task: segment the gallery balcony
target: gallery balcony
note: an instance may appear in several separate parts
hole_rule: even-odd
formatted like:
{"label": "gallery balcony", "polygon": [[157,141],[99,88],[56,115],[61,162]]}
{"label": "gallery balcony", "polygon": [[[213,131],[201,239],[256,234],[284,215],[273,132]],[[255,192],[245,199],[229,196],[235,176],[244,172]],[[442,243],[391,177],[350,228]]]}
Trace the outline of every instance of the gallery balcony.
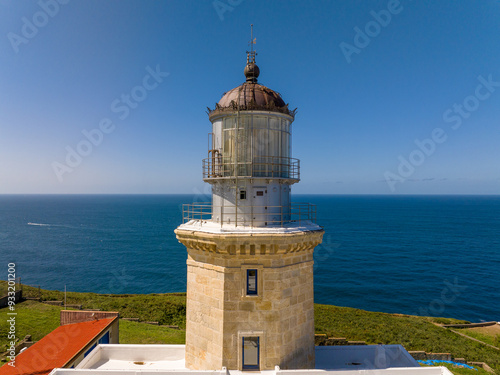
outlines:
{"label": "gallery balcony", "polygon": [[203,160],[203,178],[205,182],[212,182],[217,179],[252,178],[287,179],[292,183],[297,183],[300,179],[300,159],[286,157],[266,156],[256,157],[251,161],[238,161],[233,158],[215,155]]}
{"label": "gallery balcony", "polygon": [[234,206],[230,205],[224,206],[213,206],[211,202],[204,202],[193,204],[183,204],[183,223],[187,223],[193,221],[198,221],[203,226],[203,222],[209,222],[213,224],[224,225],[250,227],[284,227],[291,223],[298,225],[305,225],[311,223],[316,223],[317,210],[315,205],[308,203],[295,203],[285,206],[258,206],[242,205]]}

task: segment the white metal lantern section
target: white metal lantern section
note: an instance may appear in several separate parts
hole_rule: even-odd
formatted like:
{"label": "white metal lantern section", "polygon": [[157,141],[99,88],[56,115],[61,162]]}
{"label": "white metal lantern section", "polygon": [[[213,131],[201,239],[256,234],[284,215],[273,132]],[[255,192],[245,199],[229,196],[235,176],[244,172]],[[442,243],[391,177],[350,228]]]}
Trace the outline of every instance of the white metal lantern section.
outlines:
{"label": "white metal lantern section", "polygon": [[274,113],[256,112],[252,111],[214,119],[209,156],[203,163],[203,176],[205,181],[210,182],[214,178],[281,178],[299,180],[299,160],[291,158],[291,124],[293,119],[289,116]]}
{"label": "white metal lantern section", "polygon": [[212,118],[213,131],[210,138],[208,156],[203,162],[203,176],[205,181],[213,185],[212,215],[211,220],[217,223],[256,227],[269,226],[282,226],[291,220],[292,208],[290,204],[290,185],[300,180],[300,160],[291,158],[291,125],[294,117],[281,113],[262,111],[235,111]]}

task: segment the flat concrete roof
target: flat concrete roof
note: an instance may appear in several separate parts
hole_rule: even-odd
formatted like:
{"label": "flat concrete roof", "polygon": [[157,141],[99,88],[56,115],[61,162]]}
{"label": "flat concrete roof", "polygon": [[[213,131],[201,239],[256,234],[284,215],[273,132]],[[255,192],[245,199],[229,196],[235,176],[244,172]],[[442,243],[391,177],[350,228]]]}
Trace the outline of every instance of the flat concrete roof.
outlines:
{"label": "flat concrete roof", "polygon": [[206,371],[189,370],[185,368],[184,356],[185,352],[185,345],[140,345],[106,344],[97,346],[75,369],[54,369],[50,375],[154,375],[247,375],[251,373],[260,373],[264,375],[397,375],[401,374],[414,375],[453,375],[444,367],[421,367],[401,345],[326,346],[316,346],[316,368],[308,370],[281,370],[278,366],[274,370],[260,371],[247,371],[229,370],[225,368]]}
{"label": "flat concrete roof", "polygon": [[81,362],[75,367],[78,369],[88,369],[111,370],[117,369],[126,370],[128,369],[141,371],[151,369],[176,370],[187,370],[185,367],[185,345],[139,345],[117,344],[108,344],[104,345],[99,345]]}

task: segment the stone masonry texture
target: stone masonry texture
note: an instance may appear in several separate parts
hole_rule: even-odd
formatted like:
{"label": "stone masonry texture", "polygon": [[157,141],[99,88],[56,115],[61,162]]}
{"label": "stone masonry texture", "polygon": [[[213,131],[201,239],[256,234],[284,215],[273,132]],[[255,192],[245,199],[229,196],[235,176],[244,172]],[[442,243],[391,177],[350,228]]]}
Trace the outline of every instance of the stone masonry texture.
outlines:
{"label": "stone masonry texture", "polygon": [[[218,370],[224,366],[230,369],[242,369],[242,337],[258,336],[260,340],[260,370],[271,370],[277,365],[284,369],[314,368],[314,318],[313,255],[314,247],[321,243],[323,230],[280,234],[230,234],[210,233],[177,229],[176,236],[188,249],[187,269],[187,298],[186,367],[197,370]],[[258,295],[246,295],[246,269],[258,269]]]}

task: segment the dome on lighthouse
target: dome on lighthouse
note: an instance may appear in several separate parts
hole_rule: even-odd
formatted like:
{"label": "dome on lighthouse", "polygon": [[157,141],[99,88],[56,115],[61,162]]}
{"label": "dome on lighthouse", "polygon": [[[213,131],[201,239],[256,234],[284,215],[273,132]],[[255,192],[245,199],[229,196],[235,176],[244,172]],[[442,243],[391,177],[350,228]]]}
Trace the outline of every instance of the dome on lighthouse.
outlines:
{"label": "dome on lighthouse", "polygon": [[210,118],[223,112],[234,111],[262,110],[267,111],[284,113],[294,117],[296,110],[289,110],[288,105],[284,101],[279,93],[263,85],[257,83],[257,79],[261,71],[254,61],[247,61],[244,71],[246,78],[246,82],[235,88],[225,93],[213,109],[208,108],[208,113]]}
{"label": "dome on lighthouse", "polygon": [[222,108],[232,107],[232,102],[240,106],[250,106],[254,105],[258,107],[270,107],[274,106],[279,108],[286,107],[286,105],[279,93],[276,92],[263,85],[253,82],[246,82],[224,94],[218,104]]}
{"label": "dome on lighthouse", "polygon": [[246,82],[224,94],[218,104],[221,108],[231,107],[233,101],[240,106],[252,106],[252,104],[258,107],[269,107],[274,106],[279,108],[287,106],[280,95],[280,94],[262,85],[257,83],[257,79],[260,74],[260,68],[253,62],[248,62],[244,69],[244,73],[246,78]]}

